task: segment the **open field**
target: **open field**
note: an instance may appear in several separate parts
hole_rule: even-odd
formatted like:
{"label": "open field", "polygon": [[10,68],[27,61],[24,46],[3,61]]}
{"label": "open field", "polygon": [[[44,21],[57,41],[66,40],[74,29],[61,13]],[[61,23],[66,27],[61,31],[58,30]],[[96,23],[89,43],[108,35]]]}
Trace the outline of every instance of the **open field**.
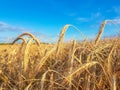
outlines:
{"label": "open field", "polygon": [[[63,29],[60,34],[60,37],[57,44],[43,44],[33,35],[29,33],[25,33],[19,36],[15,39],[11,45],[0,45],[0,90],[120,90],[120,38],[118,37],[100,40],[100,38],[104,29],[106,22],[107,21],[104,21],[101,26],[98,34],[95,40],[89,42],[86,36],[84,42],[78,42],[74,40],[63,44],[63,40],[65,32],[70,25],[66,25]],[[19,40],[23,40],[21,44],[19,44],[15,43]],[[28,39],[26,39],[22,36],[27,36],[31,37]],[[84,35],[80,34],[83,36],[84,38]]]}

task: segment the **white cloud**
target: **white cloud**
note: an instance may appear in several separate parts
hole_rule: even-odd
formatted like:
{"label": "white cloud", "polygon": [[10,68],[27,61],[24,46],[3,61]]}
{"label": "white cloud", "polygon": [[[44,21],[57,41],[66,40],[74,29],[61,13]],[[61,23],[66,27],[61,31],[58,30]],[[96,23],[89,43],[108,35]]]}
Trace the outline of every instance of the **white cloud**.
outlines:
{"label": "white cloud", "polygon": [[114,24],[120,24],[120,18],[116,18],[112,20],[108,20],[108,23],[109,25]]}
{"label": "white cloud", "polygon": [[0,20],[0,32],[9,32],[7,31],[14,32],[23,32],[27,30],[25,28],[13,26],[8,24],[4,22],[1,22]]}
{"label": "white cloud", "polygon": [[91,13],[90,21],[91,20],[99,19],[103,18],[103,16],[100,12],[95,12],[97,13]]}
{"label": "white cloud", "polygon": [[78,21],[83,22],[87,22],[95,20],[98,21],[102,20],[104,17],[105,16],[101,16],[103,15],[99,12],[95,12],[97,13],[91,13],[91,14],[89,18],[87,17],[88,18],[83,17],[79,17],[75,19]]}
{"label": "white cloud", "polygon": [[77,18],[76,19],[76,20],[82,22],[86,22],[90,20],[87,18],[79,17]]}
{"label": "white cloud", "polygon": [[[20,34],[24,32],[28,32],[29,31],[30,32],[32,30],[28,30],[24,28],[11,25],[8,24],[4,22],[0,21],[0,42],[6,42],[7,39],[7,43],[8,42],[12,42],[10,41],[12,40]],[[13,39],[9,39],[8,41],[8,38],[12,38]]]}

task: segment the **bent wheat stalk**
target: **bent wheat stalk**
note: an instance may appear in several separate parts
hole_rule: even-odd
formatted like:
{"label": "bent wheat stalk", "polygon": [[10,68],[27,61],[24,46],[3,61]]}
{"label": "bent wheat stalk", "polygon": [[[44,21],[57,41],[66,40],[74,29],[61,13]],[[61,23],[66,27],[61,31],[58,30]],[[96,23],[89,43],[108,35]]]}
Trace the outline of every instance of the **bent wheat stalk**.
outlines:
{"label": "bent wheat stalk", "polygon": [[39,71],[45,63],[49,57],[56,49],[56,47],[52,48],[50,51],[49,50],[43,58],[41,58],[41,59],[38,63],[35,69],[35,73],[38,73]]}
{"label": "bent wheat stalk", "polygon": [[70,25],[68,24],[64,26],[60,34],[57,46],[56,52],[56,56],[58,56],[59,51],[64,37],[64,35],[66,31]]}
{"label": "bent wheat stalk", "polygon": [[[99,62],[95,61],[91,61],[91,62],[84,64],[77,69],[73,71],[75,72],[73,72],[67,76],[66,75],[67,80],[71,80],[69,79],[75,75],[76,77],[78,73],[79,74],[80,74],[87,69],[88,69],[97,64],[100,66],[103,71],[104,74],[110,85],[112,84],[110,80],[110,76],[109,78],[108,75],[105,70],[104,68]],[[64,85],[66,83],[65,79],[62,83]]]}
{"label": "bent wheat stalk", "polygon": [[[66,81],[70,83],[70,80],[65,77],[65,76],[58,72],[54,70],[48,70],[42,75],[41,82],[41,89],[39,90],[44,90],[44,87],[46,79],[46,75],[51,72],[52,73],[54,73],[60,76],[62,78],[60,79],[65,79]],[[76,86],[71,82],[71,85],[76,89],[74,90],[78,90]],[[62,86],[64,85],[58,84],[60,86],[64,88],[65,88],[67,87]],[[55,83],[55,82],[54,81],[54,83]],[[67,89],[67,90],[68,90],[69,89]]]}
{"label": "bent wheat stalk", "polygon": [[27,43],[25,39],[21,37],[19,37],[15,39],[12,43],[12,45],[16,43],[15,42],[19,41],[17,40],[22,40],[24,42],[22,43]]}
{"label": "bent wheat stalk", "polygon": [[57,46],[56,52],[56,56],[59,54],[60,48],[63,42],[63,41],[65,34],[65,33],[69,27],[72,27],[79,32],[82,37],[86,40],[87,40],[87,37],[80,31],[81,30],[76,27],[70,24],[68,24],[64,26],[60,33],[60,34]]}
{"label": "bent wheat stalk", "polygon": [[40,46],[40,42],[35,36],[30,33],[24,33],[20,35],[15,39],[16,40],[18,38],[20,38],[24,36],[30,36],[32,39],[33,37],[33,39],[36,43],[39,47]]}

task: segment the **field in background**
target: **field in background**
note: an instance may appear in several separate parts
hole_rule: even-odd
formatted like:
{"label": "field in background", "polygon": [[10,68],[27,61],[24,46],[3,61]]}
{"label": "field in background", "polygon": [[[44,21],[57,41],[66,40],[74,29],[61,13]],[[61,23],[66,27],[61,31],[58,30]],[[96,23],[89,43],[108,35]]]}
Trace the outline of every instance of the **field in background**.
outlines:
{"label": "field in background", "polygon": [[[81,32],[81,35],[84,39],[84,41],[80,42],[75,41],[75,40],[67,42],[68,43],[63,43],[64,35],[66,31],[71,25],[66,25],[62,30],[57,44],[43,44],[33,35],[29,33],[24,33],[19,36],[9,45],[0,45],[0,90],[119,90],[120,88],[120,38],[118,37],[114,37],[101,40],[100,39],[107,21],[104,21],[101,26],[98,34],[95,40],[91,41],[88,40],[86,36],[84,36]],[[20,44],[16,43],[20,40],[23,42]],[[31,38],[27,39],[23,36],[27,36]],[[78,30],[76,27],[72,26],[73,27]]]}

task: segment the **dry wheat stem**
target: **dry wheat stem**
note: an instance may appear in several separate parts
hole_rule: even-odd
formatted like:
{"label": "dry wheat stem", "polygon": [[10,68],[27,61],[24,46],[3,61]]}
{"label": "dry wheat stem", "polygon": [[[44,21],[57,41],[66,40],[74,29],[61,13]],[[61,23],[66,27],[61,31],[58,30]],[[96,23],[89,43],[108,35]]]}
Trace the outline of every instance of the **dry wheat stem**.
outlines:
{"label": "dry wheat stem", "polygon": [[29,50],[30,46],[32,43],[33,39],[30,39],[30,40],[27,44],[25,49],[24,58],[23,64],[24,72],[26,72],[28,68],[29,60]]}
{"label": "dry wheat stem", "polygon": [[[70,69],[69,74],[71,74],[73,70],[74,57],[74,53],[76,42],[75,40],[74,40],[71,48],[69,56],[70,64]],[[69,89],[72,90],[72,84],[71,86],[72,79],[72,75],[70,78]]]}
{"label": "dry wheat stem", "polygon": [[97,45],[100,40],[102,34],[104,30],[105,26],[107,22],[107,20],[103,21],[103,22],[97,35],[95,41],[95,45]]}
{"label": "dry wheat stem", "polygon": [[[55,73],[59,75],[68,82],[70,83],[70,80],[68,79],[64,76],[58,72],[54,70],[48,70],[42,75],[41,84],[41,90],[43,90],[44,86],[44,82],[47,74],[51,72]],[[76,90],[78,89],[77,88],[71,81],[71,85],[75,88],[76,88]]]}
{"label": "dry wheat stem", "polygon": [[24,42],[22,43],[27,43],[25,39],[21,37],[19,37],[15,39],[12,43],[12,46],[16,41],[21,40]]}
{"label": "dry wheat stem", "polygon": [[35,69],[35,72],[39,72],[39,71],[45,63],[49,57],[56,49],[56,47],[52,48],[50,51],[49,50],[43,58],[41,58],[41,59],[37,65]]}
{"label": "dry wheat stem", "polygon": [[63,42],[64,37],[66,30],[70,27],[72,27],[79,32],[82,37],[86,40],[87,40],[87,37],[80,31],[81,30],[76,27],[70,24],[68,24],[64,26],[60,33],[59,39],[58,42],[56,52],[57,52],[56,55],[56,57],[59,53],[60,48]]}
{"label": "dry wheat stem", "polygon": [[34,41],[36,42],[38,46],[40,46],[40,42],[35,36],[30,33],[24,33],[20,35],[15,39],[20,38],[24,36],[29,36],[34,39],[32,40],[36,40]]}

